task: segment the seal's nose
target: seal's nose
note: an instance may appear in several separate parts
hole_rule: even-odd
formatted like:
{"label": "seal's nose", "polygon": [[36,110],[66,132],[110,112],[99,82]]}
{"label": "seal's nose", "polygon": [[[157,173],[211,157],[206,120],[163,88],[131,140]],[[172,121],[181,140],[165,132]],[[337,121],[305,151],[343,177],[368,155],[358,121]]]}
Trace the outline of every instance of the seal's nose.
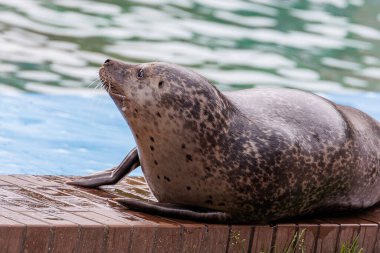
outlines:
{"label": "seal's nose", "polygon": [[112,60],[108,59],[103,63],[105,64],[111,61]]}

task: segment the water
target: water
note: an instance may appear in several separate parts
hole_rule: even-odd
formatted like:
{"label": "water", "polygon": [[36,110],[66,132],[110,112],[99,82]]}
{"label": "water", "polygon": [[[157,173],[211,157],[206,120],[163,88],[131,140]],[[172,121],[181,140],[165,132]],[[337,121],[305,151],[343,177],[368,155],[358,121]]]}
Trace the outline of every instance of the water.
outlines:
{"label": "water", "polygon": [[188,66],[210,78],[223,90],[238,89],[257,86],[283,86],[315,91],[334,92],[347,89],[380,91],[380,45],[379,16],[380,2],[373,0],[292,0],[276,1],[268,0],[244,1],[240,0],[226,1],[213,0],[191,1],[156,0],[152,1],[90,1],[0,0],[0,83],[7,88],[39,92],[45,86],[84,87],[94,79],[99,65],[109,56],[131,62],[168,61]]}
{"label": "water", "polygon": [[[135,145],[133,137],[125,122],[111,100],[104,96],[74,96],[66,95],[62,96],[39,94],[22,94],[24,95],[0,96],[0,108],[7,108],[7,110],[0,110],[0,163],[0,172],[6,174],[48,174],[71,175],[82,175],[116,166]],[[321,94],[334,101],[361,109],[380,121],[380,106],[370,106],[378,104],[380,93],[365,92],[367,93]],[[137,170],[133,175],[141,175],[141,170]]]}
{"label": "water", "polygon": [[15,174],[50,174],[69,175],[78,174],[82,175],[116,166],[135,144],[132,136],[124,121],[112,102],[104,97],[93,96],[89,97],[67,95],[63,96],[36,94],[24,94],[22,95],[0,96],[0,108],[8,107],[8,110],[0,110],[0,122],[4,122],[0,126],[0,163],[1,173]]}
{"label": "water", "polygon": [[189,67],[211,79],[222,91],[256,87],[289,87],[321,93],[337,102],[356,106],[379,119],[380,98],[380,13],[380,2],[373,0],[283,0],[222,1],[216,0],[176,1],[162,0],[126,1],[26,0],[0,0],[0,95],[0,173],[69,174],[84,174],[116,165],[134,144],[128,129],[110,100],[92,89],[86,88],[96,79],[99,66],[106,58],[115,58],[130,62],[169,61]]}

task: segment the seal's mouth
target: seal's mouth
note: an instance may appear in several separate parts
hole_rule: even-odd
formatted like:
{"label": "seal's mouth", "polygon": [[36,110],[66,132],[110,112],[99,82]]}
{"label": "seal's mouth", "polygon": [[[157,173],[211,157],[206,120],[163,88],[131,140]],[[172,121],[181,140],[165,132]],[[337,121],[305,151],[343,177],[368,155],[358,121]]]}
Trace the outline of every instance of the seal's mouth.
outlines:
{"label": "seal's mouth", "polygon": [[99,70],[99,76],[102,83],[103,88],[108,92],[111,97],[115,97],[124,99],[126,97],[121,93],[123,92],[119,91],[118,87],[113,80],[112,76],[107,69],[105,65],[103,65]]}

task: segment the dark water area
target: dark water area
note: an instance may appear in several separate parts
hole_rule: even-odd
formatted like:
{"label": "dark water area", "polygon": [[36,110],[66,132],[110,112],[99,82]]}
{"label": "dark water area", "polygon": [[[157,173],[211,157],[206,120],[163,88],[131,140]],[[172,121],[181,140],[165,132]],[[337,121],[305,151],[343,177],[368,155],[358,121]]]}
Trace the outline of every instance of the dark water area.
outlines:
{"label": "dark water area", "polygon": [[0,0],[0,84],[3,89],[12,88],[34,92],[51,92],[53,87],[86,87],[97,75],[97,69],[104,60],[111,57],[130,62],[169,61],[190,67],[210,78],[221,90],[227,90],[263,86],[283,86],[313,91],[334,92],[348,89],[380,91],[380,42],[379,19],[380,2],[372,0],[291,0],[277,1],[267,0],[245,1],[241,0],[225,1],[212,0],[192,1],[171,1],[165,0],[143,1],[76,1]]}

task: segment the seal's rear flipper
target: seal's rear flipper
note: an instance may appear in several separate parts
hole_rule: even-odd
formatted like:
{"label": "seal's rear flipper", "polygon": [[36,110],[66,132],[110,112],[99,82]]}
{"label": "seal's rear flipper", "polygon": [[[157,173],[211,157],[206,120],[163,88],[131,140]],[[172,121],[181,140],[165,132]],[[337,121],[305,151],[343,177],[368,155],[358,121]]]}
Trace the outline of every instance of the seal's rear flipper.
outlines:
{"label": "seal's rear flipper", "polygon": [[125,206],[131,210],[143,212],[161,216],[193,220],[205,222],[218,223],[226,223],[230,220],[230,216],[226,213],[210,210],[194,208],[193,209],[186,206],[166,203],[150,202],[146,201],[127,198],[118,198],[114,200]]}
{"label": "seal's rear flipper", "polygon": [[103,185],[107,185],[114,184],[121,180],[121,179],[132,171],[140,165],[138,154],[136,148],[133,148],[128,154],[121,163],[120,165],[112,169],[97,173],[88,176],[80,177],[72,181],[67,182],[67,184],[85,187],[94,188]]}

